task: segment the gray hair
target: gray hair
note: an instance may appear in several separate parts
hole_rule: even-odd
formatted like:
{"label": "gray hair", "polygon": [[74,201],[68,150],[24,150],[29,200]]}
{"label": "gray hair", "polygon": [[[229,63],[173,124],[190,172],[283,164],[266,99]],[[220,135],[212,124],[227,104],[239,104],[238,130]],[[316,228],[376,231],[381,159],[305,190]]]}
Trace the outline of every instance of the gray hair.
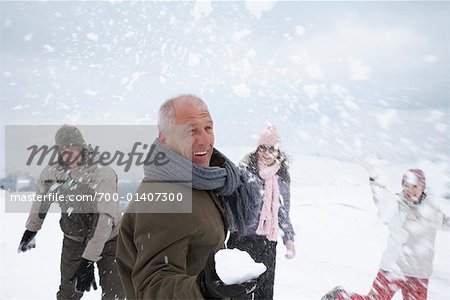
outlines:
{"label": "gray hair", "polygon": [[175,102],[181,99],[185,98],[189,98],[201,105],[206,109],[208,109],[206,103],[200,98],[191,94],[184,94],[171,98],[167,100],[160,106],[158,116],[158,126],[159,132],[166,133],[170,131],[175,122]]}

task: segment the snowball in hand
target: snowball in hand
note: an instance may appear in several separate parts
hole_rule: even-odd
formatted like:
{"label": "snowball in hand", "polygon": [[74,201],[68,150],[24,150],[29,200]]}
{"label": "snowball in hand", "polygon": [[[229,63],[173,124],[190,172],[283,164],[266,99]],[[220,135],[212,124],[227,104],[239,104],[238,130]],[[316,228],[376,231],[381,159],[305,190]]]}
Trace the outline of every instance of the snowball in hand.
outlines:
{"label": "snowball in hand", "polygon": [[256,278],[266,270],[265,264],[261,263],[256,263],[247,252],[236,249],[223,249],[218,251],[215,255],[216,272],[219,277],[224,283],[228,285],[233,284],[237,284],[245,282]]}

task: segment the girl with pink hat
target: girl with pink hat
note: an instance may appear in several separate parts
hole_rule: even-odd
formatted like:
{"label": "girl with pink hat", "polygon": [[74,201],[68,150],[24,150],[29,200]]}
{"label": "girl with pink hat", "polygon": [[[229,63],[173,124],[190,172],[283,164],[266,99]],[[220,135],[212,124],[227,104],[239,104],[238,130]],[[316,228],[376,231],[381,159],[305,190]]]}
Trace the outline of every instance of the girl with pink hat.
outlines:
{"label": "girl with pink hat", "polygon": [[266,278],[262,286],[252,295],[246,295],[243,299],[272,299],[275,273],[276,252],[276,248],[280,227],[283,234],[282,239],[287,251],[285,257],[289,259],[295,257],[294,232],[289,216],[290,202],[290,178],[285,154],[280,149],[280,145],[281,139],[274,125],[270,125],[259,137],[257,150],[245,156],[239,165],[253,175],[254,179],[261,185],[262,196],[253,225],[249,227],[248,232],[231,233],[230,237],[227,244],[229,248],[236,248],[248,252],[256,262],[262,262],[267,266]]}

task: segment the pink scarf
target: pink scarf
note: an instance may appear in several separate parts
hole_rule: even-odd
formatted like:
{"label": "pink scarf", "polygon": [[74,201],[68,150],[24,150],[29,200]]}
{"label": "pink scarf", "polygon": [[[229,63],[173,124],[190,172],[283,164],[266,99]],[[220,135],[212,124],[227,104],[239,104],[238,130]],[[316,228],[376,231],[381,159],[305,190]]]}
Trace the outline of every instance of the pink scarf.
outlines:
{"label": "pink scarf", "polygon": [[259,175],[265,182],[264,196],[264,200],[262,208],[258,227],[256,231],[257,235],[265,235],[267,239],[273,241],[277,241],[278,231],[278,221],[279,199],[279,188],[277,179],[276,174],[280,167],[280,162],[276,161],[272,166],[267,166],[258,159]]}

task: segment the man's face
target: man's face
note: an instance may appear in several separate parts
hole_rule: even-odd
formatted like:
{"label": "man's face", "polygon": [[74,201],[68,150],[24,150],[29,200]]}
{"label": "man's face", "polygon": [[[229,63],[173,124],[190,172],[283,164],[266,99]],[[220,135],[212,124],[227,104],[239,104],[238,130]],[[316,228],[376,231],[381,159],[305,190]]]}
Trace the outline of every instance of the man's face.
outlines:
{"label": "man's face", "polygon": [[208,110],[203,106],[192,99],[185,98],[175,102],[175,126],[166,134],[160,133],[160,142],[168,147],[168,148],[194,164],[205,167],[209,166],[215,140],[213,128],[213,122]]}
{"label": "man's face", "polygon": [[422,194],[424,190],[423,186],[419,185],[416,185],[405,182],[403,185],[403,193],[408,200],[411,201],[417,201],[420,197]]}
{"label": "man's face", "polygon": [[61,155],[63,160],[67,165],[70,169],[77,167],[78,163],[82,160],[82,156],[81,153],[82,149],[80,147],[74,146],[70,146],[72,147],[64,147],[61,152]]}

